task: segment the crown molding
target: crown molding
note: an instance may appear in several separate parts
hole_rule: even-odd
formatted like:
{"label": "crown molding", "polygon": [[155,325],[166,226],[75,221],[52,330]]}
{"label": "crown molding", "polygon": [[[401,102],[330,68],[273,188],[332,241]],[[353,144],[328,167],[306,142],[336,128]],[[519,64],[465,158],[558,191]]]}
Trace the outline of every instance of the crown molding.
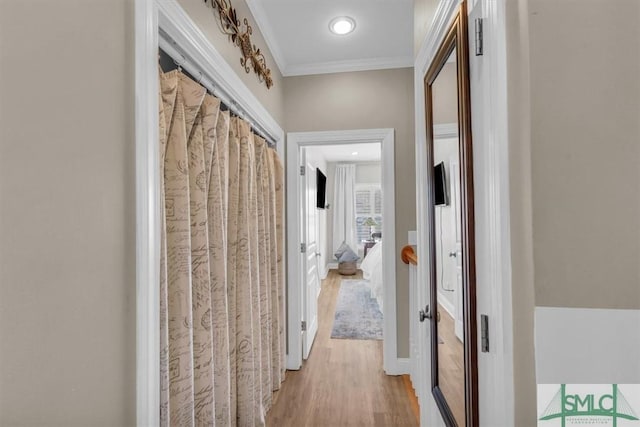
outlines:
{"label": "crown molding", "polygon": [[426,74],[427,69],[431,62],[454,16],[456,9],[462,0],[441,0],[438,4],[432,23],[431,29],[425,37],[416,56],[414,65],[416,69],[416,74],[422,76]]}
{"label": "crown molding", "polygon": [[243,110],[250,122],[258,125],[265,131],[266,135],[272,137],[276,143],[280,154],[284,154],[284,131],[270,113],[259,101],[254,94],[244,83],[240,78],[238,74],[210,42],[201,30],[181,6],[177,0],[155,0],[157,7],[157,24],[159,32],[158,44],[167,51],[175,51],[182,55],[185,59],[184,67],[189,71],[189,65],[196,65],[195,72],[206,71],[201,78],[203,83],[210,82],[210,86],[216,89],[216,96],[228,105],[234,103]]}
{"label": "crown molding", "polygon": [[375,70],[384,69],[405,68],[414,67],[414,60],[413,56],[399,57],[373,58],[338,61],[333,61],[303,64],[288,64],[274,34],[273,28],[270,23],[262,0],[246,0],[246,3],[259,29],[262,34],[274,60],[283,77],[346,72]]}
{"label": "crown molding", "polygon": [[293,65],[288,66],[282,73],[284,77],[293,76],[347,72],[388,69],[405,68],[411,68],[414,64],[413,59],[409,56],[405,57],[399,57],[377,58],[336,61],[322,62],[309,64]]}
{"label": "crown molding", "polygon": [[277,66],[283,76],[284,76],[284,72],[287,68],[287,65],[281,50],[276,40],[273,29],[268,20],[263,4],[263,0],[246,0],[246,3],[253,17],[255,22],[258,27]]}

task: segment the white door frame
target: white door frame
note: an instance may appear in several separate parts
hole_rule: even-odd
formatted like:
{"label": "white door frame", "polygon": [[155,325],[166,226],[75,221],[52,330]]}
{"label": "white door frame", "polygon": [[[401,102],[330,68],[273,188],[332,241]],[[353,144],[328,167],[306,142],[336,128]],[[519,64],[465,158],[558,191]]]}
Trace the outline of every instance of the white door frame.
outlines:
{"label": "white door frame", "polygon": [[[284,131],[199,28],[179,4],[177,0],[136,0],[134,12],[135,40],[135,81],[136,213],[136,409],[138,426],[159,426],[160,366],[159,356],[160,340],[159,298],[160,246],[160,183],[158,143],[158,114],[159,108],[158,83],[158,47],[163,44],[166,48],[176,47],[195,64],[199,70],[203,70],[202,82],[214,82],[220,92],[217,96],[229,98],[245,111],[254,123],[258,124],[274,138],[279,156],[284,158]],[[160,29],[172,40],[160,39],[159,34]]]}
{"label": "white door frame", "polygon": [[365,129],[358,130],[288,133],[287,166],[287,201],[288,223],[287,230],[289,251],[288,252],[288,342],[287,369],[294,370],[300,369],[302,365],[301,324],[302,296],[301,288],[303,269],[302,255],[298,249],[303,241],[301,234],[300,214],[301,200],[299,167],[301,166],[300,147],[310,146],[365,143],[381,143],[382,161],[383,221],[382,232],[384,241],[383,250],[384,315],[383,332],[383,369],[389,375],[396,375],[406,373],[406,367],[398,361],[397,352],[396,280],[395,209],[395,190],[394,129]]}
{"label": "white door frame", "polygon": [[[476,252],[485,255],[476,259],[477,307],[478,314],[488,314],[490,318],[491,349],[489,353],[478,352],[480,425],[514,425],[513,373],[514,369],[511,258],[507,83],[506,33],[506,0],[467,0],[468,15],[482,17],[484,30],[484,53],[481,59],[484,69],[482,75],[470,74],[472,111],[476,240]],[[417,216],[418,252],[418,283],[428,283],[430,269],[427,226],[430,222],[427,195],[427,183],[424,78],[461,0],[440,0],[430,30],[421,44],[414,66]],[[420,385],[428,391],[420,395],[421,425],[440,426],[445,425],[431,394],[431,366],[425,370],[425,383]],[[418,288],[418,298],[423,306],[429,302],[428,290]],[[426,352],[424,360],[430,360],[429,338],[421,349]],[[474,22],[470,18],[470,47],[474,41]]]}

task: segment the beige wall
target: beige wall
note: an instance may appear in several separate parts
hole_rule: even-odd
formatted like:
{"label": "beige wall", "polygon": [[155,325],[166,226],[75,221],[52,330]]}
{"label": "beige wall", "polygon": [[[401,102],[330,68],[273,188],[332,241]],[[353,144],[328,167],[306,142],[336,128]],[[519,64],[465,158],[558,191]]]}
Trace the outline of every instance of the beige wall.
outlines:
{"label": "beige wall", "polygon": [[458,103],[457,80],[457,67],[455,62],[451,63],[446,63],[437,76],[432,86],[433,123],[437,125],[444,124],[458,123]]}
{"label": "beige wall", "polygon": [[269,90],[265,84],[259,81],[257,76],[251,69],[250,73],[246,73],[240,63],[241,53],[240,49],[229,41],[228,37],[220,31],[217,13],[210,8],[211,1],[195,0],[177,0],[180,4],[220,53],[237,73],[241,79],[253,93],[264,107],[270,112],[273,117],[282,127],[284,118],[283,113],[283,91],[284,87],[281,74],[265,42],[263,37],[250,12],[245,0],[233,0],[233,6],[237,12],[237,16],[242,21],[246,16],[253,30],[252,41],[265,55],[267,65],[271,70],[274,84]]}
{"label": "beige wall", "polygon": [[518,0],[506,3],[506,32],[508,79],[507,83],[508,95],[509,155],[511,260],[512,282],[512,319],[514,410],[514,426],[535,426],[537,422],[534,334],[534,284],[531,169],[531,118],[530,113],[528,0]]}
{"label": "beige wall", "polygon": [[133,1],[68,0],[63,2],[32,2],[0,0],[0,401],[0,426],[131,426],[135,424],[135,223],[134,164]]}
{"label": "beige wall", "polygon": [[414,0],[414,54],[417,54],[431,26],[435,13],[438,2],[438,0]]}
{"label": "beige wall", "polygon": [[395,128],[396,204],[396,236],[397,270],[396,274],[398,319],[398,357],[409,356],[408,267],[400,261],[399,252],[406,243],[407,232],[415,229],[415,160],[414,135],[413,68],[402,69],[332,74],[285,78],[285,127],[288,132],[304,131],[340,130],[374,128]]}
{"label": "beige wall", "polygon": [[[615,0],[615,5],[597,0],[530,0],[531,92],[531,128],[535,281],[536,306],[633,309],[640,309],[640,5],[637,0]],[[580,24],[568,26],[567,19]]]}
{"label": "beige wall", "polygon": [[[135,187],[133,2],[129,0],[68,0],[64,2],[29,2],[0,0],[0,347],[0,425],[95,426],[135,426]],[[240,52],[218,30],[212,11],[199,0],[181,0],[182,5],[277,121],[283,123],[283,80],[255,25],[253,40],[265,53],[276,85],[270,90],[251,73],[247,75],[239,64]],[[244,2],[234,2],[240,16],[249,16]]]}
{"label": "beige wall", "polygon": [[[512,253],[515,425],[536,425],[536,384],[534,354],[534,306],[633,309],[640,308],[640,157],[640,86],[636,77],[640,74],[640,3],[634,0],[616,0],[615,7],[596,0],[578,1],[520,0],[507,3],[507,48],[508,58],[510,180]],[[567,25],[567,17],[581,25]]]}

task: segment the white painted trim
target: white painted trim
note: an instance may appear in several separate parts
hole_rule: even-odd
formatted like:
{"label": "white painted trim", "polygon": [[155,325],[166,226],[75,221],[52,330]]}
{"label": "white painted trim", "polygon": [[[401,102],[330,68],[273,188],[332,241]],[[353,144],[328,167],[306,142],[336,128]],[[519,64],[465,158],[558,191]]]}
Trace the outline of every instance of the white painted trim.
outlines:
{"label": "white painted trim", "polygon": [[326,265],[322,267],[320,271],[320,277],[321,281],[326,279],[328,275],[329,270],[329,266],[327,265]]}
{"label": "white painted trim", "polygon": [[181,7],[176,0],[140,0],[135,2],[135,42],[136,188],[136,412],[138,426],[159,426],[160,389],[159,366],[160,331],[159,306],[160,237],[160,181],[158,148],[158,63],[159,31],[161,30],[180,46],[181,51],[202,69],[208,72],[204,77],[214,82],[220,88],[258,124],[266,130],[275,140],[280,158],[284,157],[284,131],[233,70]]}
{"label": "white painted trim", "polygon": [[204,77],[211,81],[245,112],[252,120],[258,124],[273,137],[277,145],[277,150],[280,156],[284,158],[284,131],[276,121],[211,43],[200,29],[179,4],[177,0],[155,0],[158,7],[158,26],[180,50],[194,63],[200,68],[208,71],[208,75]]}
{"label": "white painted trim", "polygon": [[414,65],[416,74],[420,76],[420,82],[424,77],[428,67],[431,63],[444,37],[455,14],[457,8],[460,2],[459,0],[441,0],[438,4],[430,30],[426,36],[416,56]]}
{"label": "white painted trim", "polygon": [[[471,75],[472,127],[474,150],[475,188],[487,198],[481,210],[476,202],[476,253],[483,251],[487,264],[479,264],[481,257],[476,258],[477,270],[477,284],[489,294],[477,305],[478,313],[489,314],[492,338],[490,353],[479,353],[479,396],[492,396],[492,399],[480,399],[480,425],[514,425],[513,343],[511,273],[508,129],[506,48],[506,20],[505,7],[507,0],[473,0],[468,2],[468,12],[484,19],[485,52],[482,61],[482,76]],[[418,278],[421,283],[428,283],[429,255],[426,225],[429,221],[426,187],[426,144],[424,98],[424,77],[455,13],[460,0],[441,0],[429,33],[419,49],[414,68],[416,147],[418,258],[425,261],[418,264]],[[428,392],[420,398],[421,414],[421,425],[442,426],[443,422],[430,392],[431,374],[429,368],[421,373]],[[428,304],[428,293],[419,286],[418,297],[422,305]],[[478,117],[476,107],[478,87],[482,91],[480,110],[488,112]],[[430,346],[428,341],[419,344],[429,358]],[[481,168],[484,172],[481,177],[478,172]],[[473,22],[468,26],[473,32]],[[480,119],[483,125],[477,128]]]}
{"label": "white painted trim", "polygon": [[371,58],[363,59],[354,59],[339,61],[332,61],[303,64],[288,64],[282,51],[279,44],[277,43],[274,31],[264,7],[264,1],[260,0],[246,0],[247,5],[272,55],[275,62],[283,77],[332,73],[386,69],[413,67],[413,60],[412,56],[402,57]]}
{"label": "white painted trim", "polygon": [[417,231],[409,231],[408,234],[408,244],[413,246],[417,245]]}
{"label": "white painted trim", "polygon": [[136,208],[136,408],[137,426],[157,426],[160,422],[160,353],[159,285],[160,279],[160,188],[158,176],[159,160],[158,88],[157,57],[158,34],[157,27],[157,12],[154,0],[140,0],[135,3],[135,92]]}
{"label": "white painted trim", "polygon": [[331,262],[327,264],[327,271],[331,269],[338,269],[339,265],[338,266],[338,262]]}
{"label": "white painted trim", "polygon": [[454,306],[445,297],[443,292],[439,291],[438,294],[438,304],[450,315],[452,319],[456,319]]}
{"label": "white painted trim", "polygon": [[[418,283],[425,284],[430,282],[429,272],[433,267],[431,263],[431,255],[429,250],[428,225],[432,219],[428,207],[430,203],[427,190],[426,139],[424,84],[424,77],[452,21],[459,4],[459,0],[441,0],[438,4],[431,27],[420,48],[414,64],[415,118],[416,168],[417,248],[417,253],[419,261],[417,268]],[[431,392],[431,368],[430,364],[431,356],[430,329],[427,322],[419,324],[418,330],[424,329],[424,333],[418,334],[418,346],[421,358],[424,362],[418,372],[420,414],[420,426],[444,426],[444,422]],[[430,303],[430,292],[427,286],[417,286],[418,306],[423,307]],[[435,131],[448,130],[444,127],[434,128],[434,139],[451,134],[450,130],[442,136]]]}
{"label": "white painted trim", "polygon": [[377,58],[355,59],[339,61],[334,61],[305,64],[288,65],[283,72],[283,76],[287,77],[292,76],[323,74],[360,71],[405,68],[409,68],[413,66],[413,59],[410,57],[395,57]]}
{"label": "white painted trim", "polygon": [[458,123],[447,123],[445,124],[438,124],[434,125],[434,138],[441,139],[458,138]]}
{"label": "white painted trim", "polygon": [[[383,270],[385,315],[384,319],[383,368],[388,375],[395,375],[403,370],[402,365],[398,363],[397,350],[396,285],[395,205],[394,142],[394,129],[367,129],[359,130],[288,133],[287,138],[289,146],[287,156],[287,185],[289,189],[287,201],[288,223],[288,247],[297,249],[302,241],[299,212],[301,204],[299,171],[300,159],[300,147],[314,145],[348,144],[361,143],[381,143],[382,159],[383,192],[385,199],[383,206],[383,215],[384,219],[382,232],[385,237]],[[302,293],[299,284],[303,283],[302,272],[302,256],[299,251],[293,250],[288,252],[288,325],[289,353],[287,357],[287,369],[299,370],[302,365],[301,321],[302,315]]]}
{"label": "white painted trim", "polygon": [[[476,240],[476,254],[484,253],[476,258],[476,273],[478,302],[477,313],[489,315],[491,330],[491,351],[487,353],[478,352],[479,396],[493,396],[488,400],[480,400],[480,424],[485,425],[514,425],[513,318],[511,259],[509,156],[507,91],[506,22],[505,6],[508,0],[476,0],[473,6],[469,8],[470,22],[470,32],[473,33],[473,18],[482,17],[484,22],[484,56],[470,58],[471,75],[472,129],[474,151],[474,190],[478,196],[483,195],[482,203],[478,198],[475,204]],[[474,34],[470,34],[471,47]]]}
{"label": "white painted trim", "polygon": [[263,0],[246,0],[246,3],[266,43],[281,74],[284,76],[284,72],[287,68],[287,64],[276,40],[275,34],[266,13]]}
{"label": "white painted trim", "polygon": [[385,371],[387,375],[405,375],[410,374],[411,370],[411,358],[397,358],[394,366],[391,371]]}

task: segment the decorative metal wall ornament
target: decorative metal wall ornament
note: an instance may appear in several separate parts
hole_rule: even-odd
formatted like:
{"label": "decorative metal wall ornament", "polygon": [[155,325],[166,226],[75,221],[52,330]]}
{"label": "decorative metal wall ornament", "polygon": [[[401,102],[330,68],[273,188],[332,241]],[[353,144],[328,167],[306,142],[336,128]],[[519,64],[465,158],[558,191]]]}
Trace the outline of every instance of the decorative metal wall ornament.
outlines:
{"label": "decorative metal wall ornament", "polygon": [[245,17],[243,23],[246,29],[242,32],[242,27],[240,21],[237,17],[236,11],[231,5],[230,0],[204,0],[205,3],[211,2],[213,9],[217,11],[220,22],[220,27],[223,33],[228,35],[231,42],[239,47],[243,56],[239,61],[247,73],[252,69],[257,74],[260,81],[264,81],[268,89],[273,86],[273,81],[271,75],[271,70],[267,67],[264,55],[259,48],[252,44],[250,36],[252,35],[252,28]]}

